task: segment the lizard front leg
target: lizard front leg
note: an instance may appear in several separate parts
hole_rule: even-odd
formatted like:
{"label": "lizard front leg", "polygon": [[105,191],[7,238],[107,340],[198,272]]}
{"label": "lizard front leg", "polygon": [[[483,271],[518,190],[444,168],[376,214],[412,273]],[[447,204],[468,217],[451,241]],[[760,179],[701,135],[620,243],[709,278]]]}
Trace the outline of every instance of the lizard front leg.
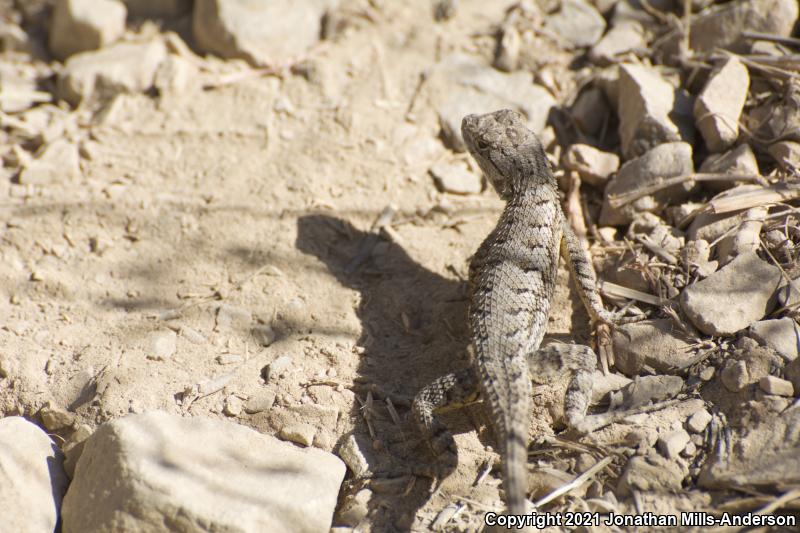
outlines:
{"label": "lizard front leg", "polygon": [[452,434],[436,414],[447,409],[461,407],[478,401],[479,391],[477,377],[472,369],[465,370],[440,377],[421,390],[415,397],[412,404],[412,418],[437,459],[436,463],[417,466],[413,468],[415,474],[433,478],[440,478],[456,468],[458,461],[456,444]]}

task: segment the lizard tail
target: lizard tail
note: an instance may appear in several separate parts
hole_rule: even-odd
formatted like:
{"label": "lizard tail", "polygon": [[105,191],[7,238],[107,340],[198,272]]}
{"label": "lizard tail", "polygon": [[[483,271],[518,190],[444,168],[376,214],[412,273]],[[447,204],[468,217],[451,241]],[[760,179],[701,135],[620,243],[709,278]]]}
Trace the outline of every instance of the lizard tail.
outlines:
{"label": "lizard tail", "polygon": [[503,463],[503,481],[509,513],[517,515],[527,514],[528,510],[527,497],[527,438],[510,427],[505,439],[505,455]]}

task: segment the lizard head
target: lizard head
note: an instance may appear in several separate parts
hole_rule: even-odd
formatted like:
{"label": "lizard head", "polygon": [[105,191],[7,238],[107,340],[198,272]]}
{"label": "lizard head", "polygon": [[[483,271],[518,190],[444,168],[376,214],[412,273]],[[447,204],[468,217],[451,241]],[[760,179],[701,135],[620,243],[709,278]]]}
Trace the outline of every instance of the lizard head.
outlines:
{"label": "lizard head", "polygon": [[469,151],[478,163],[481,169],[501,198],[507,201],[529,190],[545,184],[555,186],[555,182],[543,149],[536,135],[527,127],[524,117],[516,111],[505,109],[481,115],[468,115],[463,118],[461,128],[464,140]]}

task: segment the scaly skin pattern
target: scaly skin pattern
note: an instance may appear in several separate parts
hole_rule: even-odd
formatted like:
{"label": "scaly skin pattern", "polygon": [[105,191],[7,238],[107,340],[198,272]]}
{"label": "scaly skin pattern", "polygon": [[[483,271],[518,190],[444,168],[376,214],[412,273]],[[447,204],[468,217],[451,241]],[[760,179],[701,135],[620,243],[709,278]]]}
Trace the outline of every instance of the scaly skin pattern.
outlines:
{"label": "scaly skin pattern", "polygon": [[596,356],[589,347],[569,344],[553,344],[540,348],[547,324],[560,254],[564,255],[583,302],[593,320],[610,324],[618,321],[616,316],[603,309],[593,268],[585,251],[569,226],[561,209],[557,185],[540,142],[527,127],[522,116],[510,109],[482,115],[469,115],[462,120],[462,131],[467,147],[487,178],[506,205],[495,228],[480,246],[470,265],[470,293],[469,322],[472,338],[473,368],[439,378],[421,391],[412,404],[412,416],[439,460],[438,467],[419,466],[418,473],[435,477],[442,471],[451,471],[457,464],[457,450],[452,435],[434,414],[446,407],[464,405],[482,397],[490,407],[503,465],[502,474],[507,506],[512,514],[525,514],[528,509],[526,494],[528,433],[532,408],[532,382],[547,383],[563,374],[571,374],[571,380],[566,393],[564,413],[568,425],[580,432],[587,432],[613,420],[606,415],[593,424],[585,416],[592,390],[591,373],[596,365]]}

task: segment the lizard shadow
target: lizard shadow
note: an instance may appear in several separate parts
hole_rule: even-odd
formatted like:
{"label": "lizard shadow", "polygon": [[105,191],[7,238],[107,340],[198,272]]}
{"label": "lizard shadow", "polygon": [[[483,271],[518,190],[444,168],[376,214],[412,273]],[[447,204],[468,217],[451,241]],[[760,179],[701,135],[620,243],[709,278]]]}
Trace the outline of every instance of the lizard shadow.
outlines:
{"label": "lizard shadow", "polygon": [[[438,376],[468,367],[467,299],[465,283],[446,278],[425,268],[416,262],[397,244],[379,238],[367,259],[353,272],[351,260],[359,254],[370,234],[358,230],[346,221],[325,215],[318,214],[299,217],[296,245],[301,252],[315,256],[325,264],[332,275],[343,285],[359,292],[360,297],[356,312],[362,325],[362,333],[356,344],[363,348],[357,372],[356,394],[363,400],[370,391],[375,401],[367,416],[380,444],[392,441],[413,440],[417,434],[410,421],[398,425],[393,422],[385,402],[388,397],[404,419],[414,394]],[[415,513],[430,497],[430,480],[417,478],[411,491],[403,496],[403,505],[397,505],[395,493],[382,503],[374,497],[370,503],[370,522],[378,529],[408,530],[413,526]],[[357,402],[351,415],[358,423],[354,435],[372,470],[381,470],[384,465],[396,462],[384,453],[372,453],[371,436],[362,420],[364,413]],[[417,445],[403,453],[399,466],[407,466],[415,462],[432,462],[436,460],[425,445]],[[448,416],[446,423],[455,434],[474,430],[465,416]],[[390,454],[395,455],[397,446],[392,446]],[[351,436],[341,438],[340,445]]]}

